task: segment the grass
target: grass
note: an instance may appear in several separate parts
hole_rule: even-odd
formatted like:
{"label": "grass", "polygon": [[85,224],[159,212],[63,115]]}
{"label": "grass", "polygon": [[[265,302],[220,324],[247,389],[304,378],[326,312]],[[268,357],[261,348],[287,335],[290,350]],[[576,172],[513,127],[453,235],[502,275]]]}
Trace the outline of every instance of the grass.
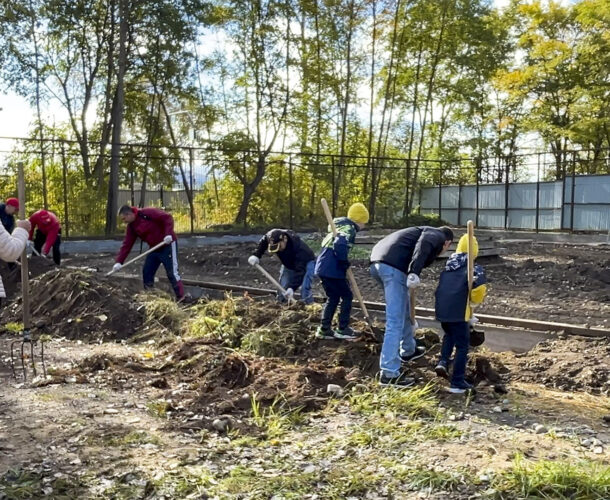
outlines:
{"label": "grass", "polygon": [[108,446],[120,447],[129,446],[137,446],[145,444],[153,444],[159,446],[163,443],[160,438],[154,434],[150,434],[145,431],[133,431],[121,437],[112,437],[107,443]]}
{"label": "grass", "polygon": [[289,407],[284,398],[278,397],[269,408],[264,408],[257,398],[257,394],[255,393],[251,396],[252,420],[256,426],[264,431],[268,439],[274,440],[283,436],[289,431],[306,422],[306,416],[302,413],[303,407]]}
{"label": "grass", "polygon": [[187,314],[169,295],[158,292],[148,292],[137,295],[137,299],[139,303],[143,304],[144,308],[146,321],[150,323],[157,324],[171,331],[176,333],[180,331],[184,322],[187,320]]}
{"label": "grass", "polygon": [[147,403],[147,409],[150,414],[157,417],[162,418],[167,418],[167,413],[170,407],[169,403],[165,401],[160,400],[158,401],[154,401]]}
{"label": "grass", "polygon": [[9,322],[4,325],[4,330],[5,330],[12,333],[20,333],[23,331],[24,327],[23,323],[11,322]]}
{"label": "grass", "polygon": [[438,400],[435,395],[436,387],[435,383],[429,383],[424,386],[412,388],[407,390],[388,387],[381,387],[371,384],[366,392],[349,394],[348,400],[351,410],[356,413],[366,415],[391,412],[397,415],[406,415],[412,418],[419,417],[436,417],[438,413]]}
{"label": "grass", "polygon": [[87,487],[81,478],[71,477],[56,477],[47,482],[43,480],[42,474],[35,472],[18,469],[14,469],[6,472],[0,479],[0,498],[7,500],[18,500],[36,498],[40,498],[51,494],[50,498],[61,499],[84,498],[83,493],[87,491]]}
{"label": "grass", "polygon": [[581,500],[597,498],[610,498],[610,467],[602,464],[586,461],[571,463],[542,460],[537,462],[526,461],[522,456],[517,456],[512,467],[495,477],[491,486],[500,494],[512,495],[525,498],[537,498]]}

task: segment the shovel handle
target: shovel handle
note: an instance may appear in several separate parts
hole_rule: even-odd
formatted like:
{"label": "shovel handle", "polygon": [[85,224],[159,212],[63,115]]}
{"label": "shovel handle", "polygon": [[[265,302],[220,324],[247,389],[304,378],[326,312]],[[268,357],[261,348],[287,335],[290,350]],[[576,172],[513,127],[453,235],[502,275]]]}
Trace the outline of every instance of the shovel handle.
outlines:
{"label": "shovel handle", "polygon": [[[167,244],[163,241],[158,244],[153,247],[152,247],[145,252],[139,255],[125,263],[121,268],[121,269],[131,264],[139,259],[160,248],[166,245]],[[106,273],[106,276],[109,276],[115,272],[114,270],[109,271],[111,272]]]}
{"label": "shovel handle", "polygon": [[[347,268],[346,275],[353,291],[356,296],[366,321],[371,329],[373,331],[373,323],[368,313],[367,309],[351,268]],[[338,232],[328,205],[326,199],[322,198],[321,203],[327,220],[335,237],[337,236]]]}

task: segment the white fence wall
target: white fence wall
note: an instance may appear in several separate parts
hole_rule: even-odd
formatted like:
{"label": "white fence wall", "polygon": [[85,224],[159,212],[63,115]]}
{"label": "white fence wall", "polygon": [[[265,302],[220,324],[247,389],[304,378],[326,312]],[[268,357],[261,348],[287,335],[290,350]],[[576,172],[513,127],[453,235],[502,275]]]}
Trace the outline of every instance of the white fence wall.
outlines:
{"label": "white fence wall", "polygon": [[[478,198],[476,185],[432,187],[422,189],[420,202],[421,212],[425,214],[439,214],[443,220],[455,225],[465,225],[468,220],[476,220],[478,227],[521,229],[557,230],[564,229],[588,231],[610,231],[610,175],[604,175],[569,177],[562,181],[502,184],[487,184],[478,186]],[[572,225],[572,213],[574,220]]]}

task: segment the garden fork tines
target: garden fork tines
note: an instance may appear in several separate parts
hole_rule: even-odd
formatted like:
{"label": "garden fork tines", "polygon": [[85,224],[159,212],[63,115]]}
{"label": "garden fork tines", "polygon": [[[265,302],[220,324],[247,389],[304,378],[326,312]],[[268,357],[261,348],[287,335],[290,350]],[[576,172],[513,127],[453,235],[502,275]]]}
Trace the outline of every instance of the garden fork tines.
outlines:
{"label": "garden fork tines", "polygon": [[[42,366],[43,375],[46,379],[46,368],[44,356],[44,340],[37,338],[33,338],[29,330],[24,329],[22,339],[13,341],[11,344],[11,367],[14,378],[17,378],[15,358],[15,349],[20,356],[24,382],[27,378],[27,370],[26,357],[29,355],[33,374],[35,378],[37,374],[35,355],[35,347],[38,342],[40,343],[40,362]],[[27,351],[26,347],[29,343],[29,353]],[[20,347],[15,347],[20,343]]]}

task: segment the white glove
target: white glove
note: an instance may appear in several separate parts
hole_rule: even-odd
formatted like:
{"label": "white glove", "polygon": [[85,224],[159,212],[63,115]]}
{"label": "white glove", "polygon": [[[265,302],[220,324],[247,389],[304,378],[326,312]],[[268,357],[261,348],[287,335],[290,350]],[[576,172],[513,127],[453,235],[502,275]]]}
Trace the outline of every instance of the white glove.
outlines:
{"label": "white glove", "polygon": [[288,288],[285,293],[284,295],[287,300],[289,300],[293,299],[294,295],[294,291],[292,288]]}
{"label": "white glove", "polygon": [[414,333],[420,326],[416,319],[415,322],[411,324],[412,328],[412,332]]}
{"label": "white glove", "polygon": [[122,264],[117,262],[117,263],[114,264],[112,269],[114,273],[118,271],[122,268]]}
{"label": "white glove", "polygon": [[410,273],[407,278],[407,284],[408,288],[416,288],[420,283],[420,278],[414,273]]}
{"label": "white glove", "polygon": [[472,327],[474,327],[478,322],[479,324],[479,319],[475,316],[473,315],[468,321],[469,325]]}
{"label": "white glove", "polygon": [[259,264],[260,260],[257,256],[253,255],[251,255],[248,259],[248,263],[253,266]]}
{"label": "white glove", "polygon": [[26,248],[29,248],[32,244],[32,240],[29,240],[29,238],[26,242]]}
{"label": "white glove", "polygon": [[163,240],[166,245],[168,245],[172,243],[173,239],[174,238],[170,235],[166,235]]}

